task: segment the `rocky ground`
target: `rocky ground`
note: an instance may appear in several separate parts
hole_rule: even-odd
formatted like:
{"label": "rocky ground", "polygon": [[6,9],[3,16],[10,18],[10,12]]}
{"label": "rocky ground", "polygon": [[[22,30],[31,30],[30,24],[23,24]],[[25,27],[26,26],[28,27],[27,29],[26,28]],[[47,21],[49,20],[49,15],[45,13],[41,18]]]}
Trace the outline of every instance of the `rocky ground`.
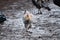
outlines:
{"label": "rocky ground", "polygon": [[[2,13],[6,16],[7,20],[3,23],[5,24],[0,24],[0,40],[60,40],[60,7],[57,6],[51,2],[49,5],[49,6],[51,9],[51,11],[49,11],[43,8],[41,10],[43,14],[36,14],[38,11],[36,7],[32,5],[34,4],[31,3],[31,1],[25,0],[26,1],[20,0],[10,3],[10,0],[8,4],[7,4],[2,8],[0,8],[4,10],[2,10],[3,12]],[[23,16],[24,10],[28,10],[29,12],[33,13],[34,17],[32,24],[32,28],[27,31],[29,31],[32,33],[25,32],[25,28],[23,22]],[[0,4],[4,4],[6,3],[2,3]]]}

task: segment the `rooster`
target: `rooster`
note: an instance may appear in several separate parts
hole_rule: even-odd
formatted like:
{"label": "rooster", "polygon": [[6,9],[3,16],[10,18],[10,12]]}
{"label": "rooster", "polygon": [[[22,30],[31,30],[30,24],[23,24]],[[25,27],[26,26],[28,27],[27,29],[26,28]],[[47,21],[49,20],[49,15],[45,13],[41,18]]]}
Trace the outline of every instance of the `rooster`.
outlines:
{"label": "rooster", "polygon": [[31,26],[32,17],[32,13],[28,12],[30,11],[25,11],[24,14],[24,18],[23,16],[24,23],[26,30],[26,31],[31,28],[32,24]]}
{"label": "rooster", "polygon": [[38,14],[42,14],[43,13],[39,10],[42,8],[44,8],[48,10],[48,11],[52,10],[48,7],[49,6],[45,7],[45,3],[49,1],[50,0],[32,0],[33,5],[37,6],[35,7],[38,8]]}

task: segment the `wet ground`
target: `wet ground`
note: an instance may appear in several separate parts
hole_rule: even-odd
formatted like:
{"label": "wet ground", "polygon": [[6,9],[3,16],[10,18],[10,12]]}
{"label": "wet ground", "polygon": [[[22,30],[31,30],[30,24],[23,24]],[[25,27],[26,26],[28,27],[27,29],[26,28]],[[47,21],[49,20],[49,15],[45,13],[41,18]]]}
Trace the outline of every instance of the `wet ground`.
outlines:
{"label": "wet ground", "polygon": [[[55,5],[51,2],[49,5],[49,6],[51,9],[51,11],[49,11],[43,8],[41,10],[43,14],[36,14],[38,11],[36,7],[32,5],[34,4],[31,3],[31,1],[25,0],[26,1],[20,0],[16,0],[18,1],[10,1],[6,3],[6,5],[4,5],[5,3],[4,2],[2,3],[1,1],[1,4],[3,4],[3,7],[0,7],[2,10],[3,8],[3,12],[2,12],[7,18],[7,20],[3,23],[5,24],[0,24],[0,40],[60,40],[60,7],[59,7]],[[23,22],[23,16],[24,10],[27,10],[31,12],[32,14],[33,12],[34,18],[33,16],[32,28],[28,30],[28,31],[32,32],[30,33],[25,32],[25,28]],[[25,36],[25,34],[26,34],[26,35]]]}

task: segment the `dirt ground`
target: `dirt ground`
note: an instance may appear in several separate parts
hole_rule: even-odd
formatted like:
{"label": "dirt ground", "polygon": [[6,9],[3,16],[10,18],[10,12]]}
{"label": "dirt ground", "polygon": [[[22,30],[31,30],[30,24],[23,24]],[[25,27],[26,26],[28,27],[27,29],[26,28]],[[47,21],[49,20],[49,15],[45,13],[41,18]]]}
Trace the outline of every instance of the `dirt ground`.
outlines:
{"label": "dirt ground", "polygon": [[[43,8],[41,8],[41,10],[43,14],[37,14],[38,10],[32,3],[31,0],[1,0],[0,3],[0,10],[2,10],[2,13],[6,16],[7,20],[3,23],[5,24],[0,24],[0,40],[60,40],[60,7],[57,6],[51,2],[50,2],[48,6],[51,8],[51,11],[49,11]],[[33,19],[32,28],[27,31],[29,31],[32,33],[25,32],[25,28],[23,22],[23,15],[25,10],[27,10],[33,14],[34,15]],[[26,34],[28,35],[25,35]]]}

